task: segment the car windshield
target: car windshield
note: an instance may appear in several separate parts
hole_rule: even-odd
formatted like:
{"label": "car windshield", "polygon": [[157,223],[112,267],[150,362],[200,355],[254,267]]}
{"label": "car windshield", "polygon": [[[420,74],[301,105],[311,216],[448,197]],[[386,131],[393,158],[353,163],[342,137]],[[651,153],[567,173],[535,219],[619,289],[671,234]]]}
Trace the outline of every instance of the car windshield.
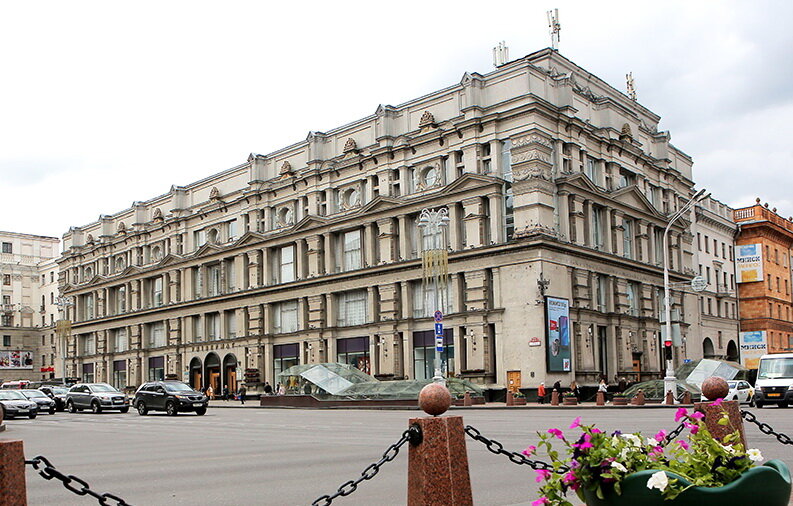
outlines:
{"label": "car windshield", "polygon": [[165,387],[167,391],[172,392],[191,392],[194,390],[187,385],[183,383],[165,383]]}
{"label": "car windshield", "polygon": [[28,398],[47,398],[46,394],[42,392],[35,390],[26,390],[22,391],[23,395]]}
{"label": "car windshield", "polygon": [[788,379],[793,378],[793,358],[789,358],[767,358],[761,359],[757,379],[771,379],[784,378]]}
{"label": "car windshield", "polygon": [[0,400],[26,400],[26,398],[23,394],[18,391],[10,390],[6,390],[4,391],[0,391]]}
{"label": "car windshield", "polygon": [[737,382],[732,381],[728,381],[730,382],[727,382],[729,388],[731,389],[735,389],[737,386]]}
{"label": "car windshield", "polygon": [[118,392],[118,390],[111,386],[106,384],[93,384],[95,385],[90,385],[89,387],[92,392]]}
{"label": "car windshield", "polygon": [[50,391],[55,395],[60,395],[68,393],[68,389],[62,388],[54,388]]}

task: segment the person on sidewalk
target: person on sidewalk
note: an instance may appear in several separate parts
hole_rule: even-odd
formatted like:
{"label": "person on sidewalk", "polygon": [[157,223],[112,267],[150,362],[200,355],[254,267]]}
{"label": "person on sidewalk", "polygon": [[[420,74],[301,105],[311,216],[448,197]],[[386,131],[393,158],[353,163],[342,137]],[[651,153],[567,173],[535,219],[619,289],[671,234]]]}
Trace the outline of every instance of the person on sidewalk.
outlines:
{"label": "person on sidewalk", "polygon": [[273,393],[273,389],[271,385],[267,381],[265,382],[264,391],[265,395],[272,395]]}
{"label": "person on sidewalk", "polygon": [[608,399],[607,395],[608,387],[605,378],[601,378],[598,388],[598,392],[603,392],[604,399],[606,403],[608,403]]}
{"label": "person on sidewalk", "polygon": [[209,385],[206,390],[206,394],[209,399],[210,400],[214,400],[214,391],[211,385]]}
{"label": "person on sidewalk", "polygon": [[228,401],[229,399],[230,392],[228,386],[224,386],[222,392],[222,398],[224,401]]}
{"label": "person on sidewalk", "polygon": [[574,380],[573,380],[570,385],[570,390],[574,395],[575,399],[576,398],[577,402],[581,402],[580,393],[580,389],[577,384],[578,383]]}
{"label": "person on sidewalk", "polygon": [[541,382],[538,388],[538,403],[540,404],[544,404],[545,402],[546,390],[544,383],[545,382]]}
{"label": "person on sidewalk", "polygon": [[238,392],[238,396],[242,406],[244,404],[246,392],[246,388],[244,384],[242,384],[239,389]]}

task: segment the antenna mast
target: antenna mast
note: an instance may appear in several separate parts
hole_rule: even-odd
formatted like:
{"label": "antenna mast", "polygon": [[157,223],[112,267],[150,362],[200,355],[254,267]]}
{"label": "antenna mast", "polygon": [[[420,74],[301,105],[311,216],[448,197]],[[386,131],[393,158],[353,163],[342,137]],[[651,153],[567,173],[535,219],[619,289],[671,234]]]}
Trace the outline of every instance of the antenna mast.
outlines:
{"label": "antenna mast", "polygon": [[627,94],[630,99],[637,102],[637,97],[634,80],[631,72],[626,75],[626,80]]}
{"label": "antenna mast", "polygon": [[560,38],[560,32],[561,28],[559,18],[558,8],[556,8],[551,11],[547,11],[547,15],[550,32],[551,40],[551,48],[558,51],[559,42]]}
{"label": "antenna mast", "polygon": [[504,41],[500,41],[497,46],[493,48],[493,63],[496,68],[503,65],[509,61],[509,50]]}

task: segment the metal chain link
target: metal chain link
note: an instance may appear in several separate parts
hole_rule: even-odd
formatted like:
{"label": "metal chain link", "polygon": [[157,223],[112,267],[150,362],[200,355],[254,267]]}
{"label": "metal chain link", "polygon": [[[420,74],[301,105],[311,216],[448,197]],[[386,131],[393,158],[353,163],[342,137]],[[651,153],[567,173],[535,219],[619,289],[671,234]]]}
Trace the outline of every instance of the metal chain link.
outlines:
{"label": "metal chain link", "polygon": [[741,410],[742,417],[748,422],[755,423],[763,434],[775,436],[778,441],[782,444],[790,445],[793,444],[793,440],[785,434],[774,431],[772,427],[765,423],[758,421],[754,414],[745,410]]}
{"label": "metal chain link", "polygon": [[[105,493],[101,494],[91,490],[89,484],[85,481],[73,475],[66,475],[57,470],[48,459],[42,456],[37,456],[30,460],[25,460],[25,464],[31,466],[45,479],[50,480],[54,478],[58,479],[66,489],[78,495],[82,496],[89,495],[97,500],[101,505],[106,506],[114,505],[121,506],[131,506],[125,500],[111,493]],[[74,484],[79,486],[77,488]]]}
{"label": "metal chain link", "polygon": [[400,449],[411,437],[411,429],[407,429],[402,434],[399,440],[387,448],[380,460],[366,467],[359,478],[345,482],[339,487],[335,493],[321,496],[312,502],[312,506],[326,506],[331,504],[337,497],[349,495],[356,491],[359,484],[366,480],[371,480],[379,471],[381,466],[395,459],[398,454]]}
{"label": "metal chain link", "polygon": [[556,468],[551,464],[541,461],[534,461],[527,458],[522,454],[517,452],[512,452],[504,449],[503,444],[495,440],[482,436],[480,431],[468,424],[465,428],[466,434],[475,440],[484,444],[491,453],[507,456],[511,462],[520,465],[526,465],[536,470],[546,470],[562,474],[569,471],[568,466],[563,466]]}
{"label": "metal chain link", "polygon": [[670,432],[664,439],[661,446],[666,446],[679,436],[683,431],[685,427],[684,423],[680,423],[677,428]]}

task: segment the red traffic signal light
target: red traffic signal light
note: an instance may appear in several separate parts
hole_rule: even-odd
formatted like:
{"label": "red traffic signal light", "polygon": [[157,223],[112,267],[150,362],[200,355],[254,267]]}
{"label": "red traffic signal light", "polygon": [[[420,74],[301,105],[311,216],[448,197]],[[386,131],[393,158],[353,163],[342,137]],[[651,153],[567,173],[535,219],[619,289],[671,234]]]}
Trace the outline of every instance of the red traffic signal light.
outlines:
{"label": "red traffic signal light", "polygon": [[671,340],[668,340],[664,341],[664,346],[666,347],[670,347],[672,346],[672,342]]}

